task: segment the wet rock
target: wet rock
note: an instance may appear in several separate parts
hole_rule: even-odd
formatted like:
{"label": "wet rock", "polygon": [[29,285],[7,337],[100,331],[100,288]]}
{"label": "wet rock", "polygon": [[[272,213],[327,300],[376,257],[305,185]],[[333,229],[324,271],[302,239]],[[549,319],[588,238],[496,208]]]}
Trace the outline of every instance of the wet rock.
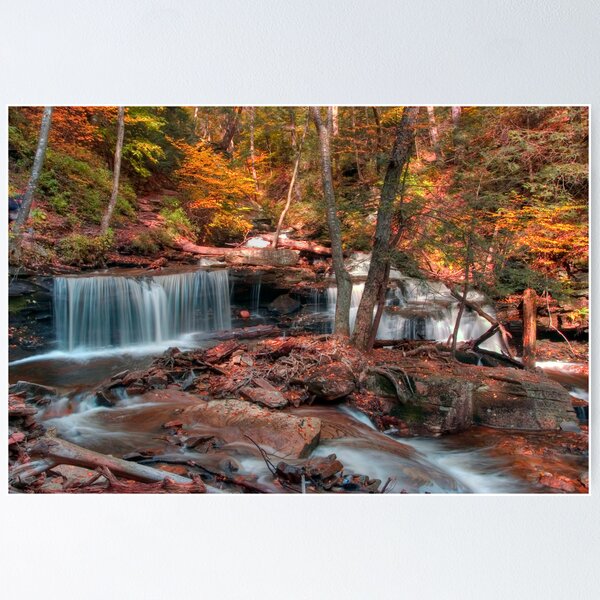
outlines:
{"label": "wet rock", "polygon": [[106,387],[97,391],[96,394],[96,403],[100,406],[111,407],[116,405],[120,399],[118,394],[116,391],[117,388],[113,386],[114,387]]}
{"label": "wet rock", "polygon": [[56,397],[57,393],[56,389],[52,387],[25,381],[18,381],[17,383],[13,384],[9,387],[9,393],[14,394],[23,395],[27,401],[33,402],[40,405],[49,403],[51,399]]}
{"label": "wet rock", "polygon": [[570,397],[566,389],[559,384],[544,377],[517,372],[509,377],[493,373],[488,377],[486,386],[480,387],[474,392],[474,402],[475,420],[480,424],[498,428],[533,430],[558,430],[562,423],[577,421]]}
{"label": "wet rock", "polygon": [[147,386],[158,389],[163,389],[169,384],[169,379],[166,372],[161,370],[155,370],[146,380]]}
{"label": "wet rock", "polygon": [[239,315],[240,318],[244,319],[248,319],[252,316],[251,315],[249,311],[244,309],[245,310],[240,310]]}
{"label": "wet rock", "polygon": [[579,426],[576,422],[572,421],[564,421],[560,423],[560,428],[562,431],[569,432],[577,433],[581,432],[581,430]]}
{"label": "wet rock", "polygon": [[180,386],[182,390],[187,391],[194,389],[196,386],[196,382],[198,378],[194,371],[192,369],[185,377],[181,382]]}
{"label": "wet rock", "polygon": [[569,493],[577,492],[578,484],[565,475],[557,475],[547,472],[542,472],[539,477],[539,483],[546,487]]}
{"label": "wet rock", "polygon": [[254,365],[254,361],[250,355],[245,353],[240,353],[233,357],[231,362],[235,365],[244,365],[250,367]]}
{"label": "wet rock", "polygon": [[143,386],[144,379],[146,376],[146,371],[131,371],[121,379],[123,386],[128,387],[132,385]]}
{"label": "wet rock", "polygon": [[[270,410],[242,400],[197,400],[180,415],[184,432],[191,435],[206,435],[208,429],[214,429],[227,443],[238,442],[249,444],[247,436],[260,446],[270,451],[294,458],[305,458],[316,446],[320,440],[321,420],[315,417],[300,417],[279,411]],[[169,390],[169,402],[189,402],[193,397],[186,393]],[[163,402],[165,392],[154,391],[143,395],[146,401],[157,401],[161,399],[159,394],[163,395]]]}
{"label": "wet rock", "polygon": [[245,386],[239,390],[240,394],[249,401],[271,408],[281,408],[287,405],[287,399],[277,390],[270,390]]}
{"label": "wet rock", "polygon": [[243,347],[238,341],[230,340],[219,344],[207,350],[204,354],[204,361],[210,364],[216,364],[221,362],[228,358],[236,351]]}
{"label": "wet rock", "polygon": [[298,484],[301,483],[303,474],[306,480],[319,481],[325,481],[330,479],[343,470],[343,464],[337,458],[335,454],[326,457],[315,457],[299,465],[295,465],[282,461],[277,464],[276,470],[277,476],[285,481]]}
{"label": "wet rock", "polygon": [[8,439],[8,445],[16,444],[24,441],[26,438],[25,434],[22,432],[17,431],[10,435]]}
{"label": "wet rock", "polygon": [[300,309],[301,305],[300,301],[292,297],[288,294],[283,294],[270,303],[268,309],[280,315],[285,315],[293,313]]}
{"label": "wet rock", "polygon": [[334,401],[345,397],[352,393],[356,387],[354,375],[350,369],[344,363],[336,362],[319,367],[311,371],[306,381],[308,391],[318,399],[326,401]]}

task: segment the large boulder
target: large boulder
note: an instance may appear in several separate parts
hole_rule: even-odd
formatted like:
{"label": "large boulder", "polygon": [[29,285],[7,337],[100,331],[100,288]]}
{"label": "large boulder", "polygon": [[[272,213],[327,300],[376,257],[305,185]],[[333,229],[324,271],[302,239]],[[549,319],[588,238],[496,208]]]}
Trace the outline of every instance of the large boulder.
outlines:
{"label": "large boulder", "polygon": [[[321,420],[315,417],[299,417],[283,412],[266,409],[249,402],[235,399],[205,401],[199,399],[176,416],[184,433],[191,435],[217,432],[219,437],[229,443],[240,442],[246,444],[250,443],[246,436],[268,451],[291,458],[306,458],[320,441]],[[157,391],[145,393],[143,399],[148,402],[161,402],[161,396],[167,394],[170,402],[180,405],[194,399],[190,394],[173,390]]]}
{"label": "large boulder", "polygon": [[38,404],[47,404],[54,398],[57,396],[57,390],[52,387],[25,381],[18,381],[18,382],[9,386],[9,393],[22,396],[28,401]]}
{"label": "large boulder", "polygon": [[577,418],[567,390],[559,384],[544,377],[515,371],[515,375],[511,377],[493,374],[486,380],[485,384],[478,387],[474,394],[474,418],[476,423],[499,428],[533,430],[557,430],[566,422],[577,423]]}
{"label": "large boulder", "polygon": [[356,383],[354,375],[348,366],[340,362],[336,362],[318,367],[310,372],[306,380],[306,385],[309,392],[318,399],[326,401],[335,401],[346,397],[352,393],[356,388]]}
{"label": "large boulder", "polygon": [[431,434],[438,435],[463,431],[469,428],[473,423],[473,390],[474,386],[471,382],[456,378],[433,377],[424,382],[416,382],[415,389],[414,404],[421,408],[423,418],[422,425]]}
{"label": "large boulder", "polygon": [[293,298],[288,294],[284,294],[277,297],[274,301],[269,304],[269,310],[277,313],[281,315],[285,315],[290,314],[297,311],[301,307],[301,303],[297,299]]}

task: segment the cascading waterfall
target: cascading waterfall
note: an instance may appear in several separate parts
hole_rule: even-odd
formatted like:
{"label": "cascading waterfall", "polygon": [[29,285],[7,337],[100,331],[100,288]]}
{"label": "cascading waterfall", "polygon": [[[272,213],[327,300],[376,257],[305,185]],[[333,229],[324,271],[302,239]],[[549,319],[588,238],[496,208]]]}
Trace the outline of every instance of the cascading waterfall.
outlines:
{"label": "cascading waterfall", "polygon": [[70,277],[56,278],[54,288],[54,312],[57,341],[60,349],[68,351],[96,349],[119,346],[158,343],[174,339],[183,334],[192,332],[228,329],[231,325],[229,278],[227,270],[216,270],[141,277],[117,276]]}
{"label": "cascading waterfall", "polygon": [[[397,339],[446,341],[452,333],[459,309],[459,304],[445,285],[439,282],[426,281],[410,278],[404,278],[398,281],[398,287],[389,289],[386,298],[386,308],[383,312],[377,335],[378,339]],[[466,308],[461,319],[458,334],[458,341],[475,339],[489,329],[489,321]],[[353,283],[350,313],[350,326],[353,330],[359,305],[364,289],[364,283]],[[496,316],[492,305],[485,304],[485,298],[475,291],[470,291],[467,298],[484,304],[482,308],[492,316]],[[337,299],[337,287],[328,287],[327,292],[328,311],[333,317]],[[498,333],[480,346],[483,348],[500,351],[500,341]]]}
{"label": "cascading waterfall", "polygon": [[253,282],[251,295],[252,295],[251,301],[252,313],[255,316],[259,316],[260,312],[260,301],[262,282],[262,277],[263,276],[259,275],[257,281]]}

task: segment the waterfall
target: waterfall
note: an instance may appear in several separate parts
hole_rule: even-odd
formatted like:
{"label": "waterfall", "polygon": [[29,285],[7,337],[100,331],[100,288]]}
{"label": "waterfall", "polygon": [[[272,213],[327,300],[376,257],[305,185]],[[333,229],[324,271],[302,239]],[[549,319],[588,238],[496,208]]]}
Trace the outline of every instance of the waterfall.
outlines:
{"label": "waterfall", "polygon": [[[404,278],[397,282],[397,287],[388,290],[386,298],[386,307],[382,315],[377,335],[378,339],[396,339],[446,341],[452,333],[460,305],[443,283],[408,278]],[[458,333],[458,341],[475,339],[490,328],[487,320],[467,308],[463,313]],[[353,330],[365,283],[353,283],[350,313],[350,326]],[[329,287],[327,291],[327,309],[333,319],[337,298],[337,287]],[[476,300],[483,304],[482,308],[491,316],[495,316],[494,306],[485,303],[485,298],[476,291],[469,291],[468,299]],[[482,348],[499,351],[499,336],[497,334],[482,344]]]}
{"label": "waterfall", "polygon": [[56,278],[54,288],[54,314],[57,341],[60,349],[68,351],[156,343],[171,340],[185,333],[225,329],[231,328],[231,318],[228,271],[216,270],[141,277],[117,276],[67,277]]}
{"label": "waterfall", "polygon": [[260,301],[262,282],[262,275],[259,274],[258,279],[253,283],[252,287],[251,298],[251,313],[255,316],[260,316]]}

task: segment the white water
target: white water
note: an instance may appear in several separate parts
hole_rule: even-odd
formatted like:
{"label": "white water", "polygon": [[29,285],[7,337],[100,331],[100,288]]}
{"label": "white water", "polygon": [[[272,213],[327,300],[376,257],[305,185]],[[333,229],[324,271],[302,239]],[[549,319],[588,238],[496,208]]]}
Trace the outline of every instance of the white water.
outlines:
{"label": "white water", "polygon": [[180,338],[183,334],[201,331],[227,329],[231,328],[231,316],[228,272],[224,270],[208,271],[199,270],[192,272],[155,276],[130,277],[125,276],[62,277],[55,280],[54,297],[55,325],[59,350],[68,352],[130,347],[134,346],[163,345],[168,341]]}
{"label": "white water", "polygon": [[[459,304],[444,284],[439,282],[425,281],[412,278],[403,278],[397,282],[397,286],[388,290],[385,309],[382,315],[377,335],[378,339],[396,339],[446,341],[452,334],[459,310]],[[461,319],[458,334],[458,341],[473,340],[489,330],[489,321],[466,308]],[[353,283],[350,313],[350,326],[353,330],[365,283]],[[327,291],[327,306],[333,320],[337,298],[337,287],[330,287]],[[500,352],[500,338],[498,333],[480,346],[485,349]],[[476,291],[469,291],[468,299],[481,301],[486,299]],[[482,308],[492,316],[496,316],[494,307],[488,304]]]}

